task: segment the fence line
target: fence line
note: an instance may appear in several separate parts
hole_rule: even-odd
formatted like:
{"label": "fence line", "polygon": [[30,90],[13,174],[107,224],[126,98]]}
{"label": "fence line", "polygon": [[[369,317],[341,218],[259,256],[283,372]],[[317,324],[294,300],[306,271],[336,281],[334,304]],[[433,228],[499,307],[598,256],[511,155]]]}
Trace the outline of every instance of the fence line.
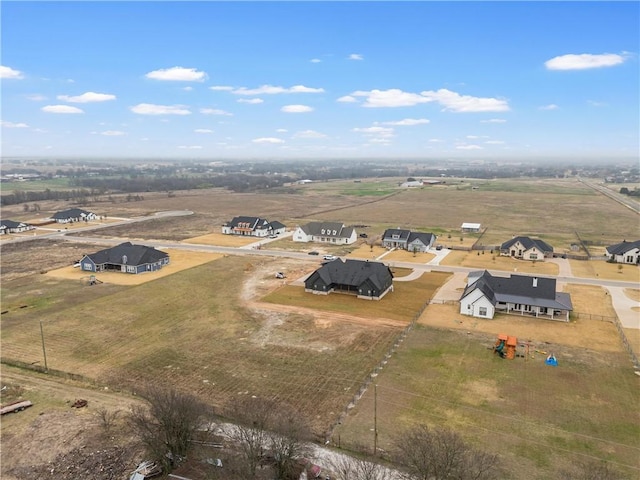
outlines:
{"label": "fence line", "polygon": [[633,364],[636,369],[640,369],[640,363],[637,356],[632,347],[625,334],[624,329],[618,317],[616,316],[613,322],[617,329],[623,344],[631,358]]}
{"label": "fence line", "polygon": [[366,377],[358,390],[342,411],[338,418],[329,428],[324,442],[331,442],[333,434],[337,426],[341,424],[348,414],[350,410],[354,408],[383,368],[405,339],[416,323],[428,305],[432,302],[431,298],[425,302],[414,316],[408,325],[401,331],[385,354],[383,358]]}

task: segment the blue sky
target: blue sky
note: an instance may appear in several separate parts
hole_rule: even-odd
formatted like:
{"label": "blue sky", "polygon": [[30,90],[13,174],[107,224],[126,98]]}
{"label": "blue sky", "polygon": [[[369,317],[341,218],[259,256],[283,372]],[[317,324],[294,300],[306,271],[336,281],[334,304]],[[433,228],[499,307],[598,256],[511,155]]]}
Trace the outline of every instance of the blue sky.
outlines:
{"label": "blue sky", "polygon": [[1,2],[2,156],[56,157],[297,158],[514,158],[529,157],[612,158],[639,156],[639,2],[171,2]]}

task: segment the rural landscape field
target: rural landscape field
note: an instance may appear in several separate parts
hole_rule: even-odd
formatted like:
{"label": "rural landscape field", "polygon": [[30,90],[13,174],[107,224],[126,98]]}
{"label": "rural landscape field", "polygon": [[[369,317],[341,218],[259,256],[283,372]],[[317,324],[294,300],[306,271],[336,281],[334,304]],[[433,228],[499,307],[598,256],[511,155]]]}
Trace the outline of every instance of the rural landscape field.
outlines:
{"label": "rural landscape field", "polygon": [[[123,195],[87,206],[105,218],[63,231],[48,226],[2,239],[2,369],[8,391],[37,400],[33,409],[3,419],[2,478],[20,478],[30,460],[12,449],[12,442],[25,448],[39,414],[69,410],[61,391],[47,399],[45,378],[86,388],[88,398],[103,391],[121,396],[121,406],[129,404],[142,384],[168,384],[211,405],[222,418],[232,421],[233,405],[248,397],[270,398],[292,407],[310,428],[313,441],[344,452],[370,450],[382,461],[404,429],[419,423],[454,429],[470,444],[500,457],[504,479],[545,479],[578,463],[605,462],[626,478],[637,478],[640,467],[639,378],[634,374],[633,353],[640,354],[640,338],[633,327],[621,330],[632,351],[625,349],[607,287],[564,279],[563,290],[572,294],[574,308],[569,323],[505,315],[489,321],[461,315],[457,304],[466,272],[475,269],[556,276],[567,267],[577,278],[609,280],[626,286],[626,295],[638,302],[640,275],[637,264],[617,268],[603,260],[587,260],[583,245],[600,255],[607,245],[638,237],[638,214],[575,178],[474,180],[469,177],[414,189],[400,188],[404,178],[390,177],[295,184],[268,192],[240,193],[214,189],[144,194],[144,199],[126,202]],[[316,296],[305,292],[302,280],[320,266],[322,258],[306,255],[309,251],[387,262],[395,273],[394,290],[378,302],[343,295]],[[368,235],[352,245],[299,244],[289,237],[270,239],[256,251],[247,241],[220,234],[221,225],[236,215],[256,215],[284,223],[289,231],[310,221],[343,222]],[[172,263],[160,272],[131,276],[112,272],[94,275],[101,283],[90,285],[88,274],[73,266],[83,255],[122,241],[154,245],[171,253]],[[391,252],[380,247],[380,237],[387,227],[432,232],[449,253],[440,263],[413,276],[412,271],[437,257],[432,253]],[[492,248],[516,235],[530,235],[554,245],[558,262],[525,262],[499,256]],[[37,223],[70,204],[44,200],[33,213],[19,205],[2,207],[2,217]],[[523,355],[505,361],[491,352],[499,333],[517,336]],[[484,233],[460,233],[463,222],[481,222]],[[38,460],[47,465],[67,451],[62,445]],[[95,426],[97,408],[76,413]],[[558,368],[544,365],[548,352],[558,357]],[[165,211],[188,211],[181,216],[153,216]],[[96,403],[120,410],[117,402],[98,399]],[[237,249],[232,253],[215,251],[216,246]],[[575,265],[597,263],[595,270]]]}

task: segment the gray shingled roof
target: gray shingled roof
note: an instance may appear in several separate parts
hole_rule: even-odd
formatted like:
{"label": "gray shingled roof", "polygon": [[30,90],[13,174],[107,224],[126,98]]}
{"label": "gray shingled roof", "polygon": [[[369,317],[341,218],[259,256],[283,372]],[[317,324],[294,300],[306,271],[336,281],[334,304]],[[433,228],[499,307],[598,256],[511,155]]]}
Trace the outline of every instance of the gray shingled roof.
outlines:
{"label": "gray shingled roof", "polygon": [[12,229],[17,228],[21,226],[25,226],[29,225],[22,222],[18,222],[10,220],[0,220],[0,226],[4,227],[8,229]]}
{"label": "gray shingled roof", "polygon": [[501,245],[501,250],[506,250],[519,241],[523,245],[526,250],[528,250],[534,247],[543,252],[553,252],[553,247],[548,244],[540,239],[533,239],[529,237],[525,236],[517,236],[506,242]]}
{"label": "gray shingled roof", "polygon": [[353,235],[354,228],[345,226],[343,223],[337,222],[311,222],[300,227],[307,235],[332,237],[341,238],[349,238]]}
{"label": "gray shingled roof", "polygon": [[556,280],[551,278],[514,275],[503,277],[494,276],[485,270],[476,282],[468,284],[463,293],[462,298],[478,287],[494,306],[497,302],[523,304],[567,310],[572,310],[572,303],[569,295],[561,292],[556,292]]}
{"label": "gray shingled roof", "polygon": [[[96,264],[100,264],[135,265],[133,266],[155,263],[167,257],[168,254],[154,248],[141,245],[135,245],[130,242],[126,242],[111,248],[102,250],[87,256]],[[122,260],[126,256],[126,262]]]}
{"label": "gray shingled roof", "polygon": [[607,252],[611,255],[622,255],[627,252],[631,250],[636,248],[640,248],[640,239],[635,241],[629,242],[624,241],[620,243],[606,247]]}
{"label": "gray shingled roof", "polygon": [[347,259],[338,259],[324,264],[316,272],[327,285],[334,284],[347,285],[357,287],[369,279],[380,290],[391,281],[393,277],[389,267],[380,262],[375,262]]}
{"label": "gray shingled roof", "polygon": [[57,219],[80,218],[84,216],[91,215],[89,214],[93,213],[82,209],[74,208],[66,210],[57,212],[50,218]]}
{"label": "gray shingled roof", "polygon": [[433,234],[429,233],[415,232],[411,232],[408,238],[408,239],[407,243],[411,243],[417,239],[418,239],[425,245],[430,245],[435,238]]}
{"label": "gray shingled roof", "polygon": [[[387,240],[396,241],[402,240],[406,241],[411,235],[411,231],[404,229],[387,229],[383,234],[383,241]],[[398,238],[394,238],[395,235]]]}

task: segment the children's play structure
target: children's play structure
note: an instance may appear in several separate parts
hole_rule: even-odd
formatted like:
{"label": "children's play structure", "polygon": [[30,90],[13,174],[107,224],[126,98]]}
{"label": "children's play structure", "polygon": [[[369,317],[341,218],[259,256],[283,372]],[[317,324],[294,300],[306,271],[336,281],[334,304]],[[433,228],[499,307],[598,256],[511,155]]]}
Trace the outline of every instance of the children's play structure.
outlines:
{"label": "children's play structure", "polygon": [[514,359],[516,355],[517,337],[509,336],[505,334],[499,334],[493,350],[495,354],[497,354],[502,358],[510,359]]}

